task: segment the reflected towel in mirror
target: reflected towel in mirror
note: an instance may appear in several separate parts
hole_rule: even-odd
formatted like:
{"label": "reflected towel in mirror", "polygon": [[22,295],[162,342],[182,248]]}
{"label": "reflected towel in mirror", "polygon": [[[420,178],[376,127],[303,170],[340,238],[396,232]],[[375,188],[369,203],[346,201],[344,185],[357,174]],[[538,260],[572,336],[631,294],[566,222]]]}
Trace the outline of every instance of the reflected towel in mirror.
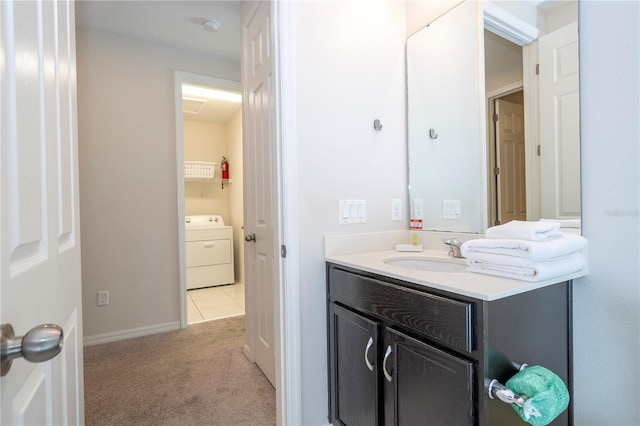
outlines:
{"label": "reflected towel in mirror", "polygon": [[578,218],[574,219],[543,219],[545,218],[539,220],[542,222],[555,222],[560,224],[560,228],[562,229],[566,228],[575,229],[581,228],[581,219]]}
{"label": "reflected towel in mirror", "polygon": [[534,241],[546,241],[561,237],[560,223],[547,221],[522,221],[514,220],[504,224],[488,228],[486,232],[486,238],[493,239],[520,239]]}

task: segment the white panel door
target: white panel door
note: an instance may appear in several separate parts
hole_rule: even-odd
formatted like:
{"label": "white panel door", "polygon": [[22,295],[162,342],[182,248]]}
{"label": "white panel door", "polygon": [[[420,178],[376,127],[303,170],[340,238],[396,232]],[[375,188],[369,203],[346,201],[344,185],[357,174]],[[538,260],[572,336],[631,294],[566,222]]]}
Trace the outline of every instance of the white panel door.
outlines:
{"label": "white panel door", "polygon": [[524,122],[524,106],[503,100],[495,100],[495,112],[498,117],[496,124],[496,147],[497,163],[499,168],[497,192],[498,206],[498,219],[500,223],[506,223],[513,220],[526,220],[525,155]]}
{"label": "white panel door", "polygon": [[540,107],[541,185],[542,189],[541,210],[542,217],[559,219],[580,217],[580,163],[579,112],[579,69],[578,46],[578,24],[574,23],[539,38],[540,80]]}
{"label": "white panel door", "polygon": [[23,335],[33,327],[47,322],[63,326],[63,351],[49,362],[33,363],[20,359],[14,360],[10,371],[0,379],[1,423],[8,425],[71,425],[84,423],[81,313],[80,239],[79,233],[76,110],[75,41],[75,22],[73,1],[1,1],[0,9],[2,54],[0,124],[2,139],[0,155],[1,206],[0,211],[0,274],[1,323],[11,323],[17,336]]}
{"label": "white panel door", "polygon": [[249,236],[254,236],[254,240],[245,242],[245,281],[249,300],[247,312],[249,343],[256,363],[275,387],[276,334],[275,329],[275,286],[278,281],[277,237],[278,233],[277,202],[276,155],[274,127],[274,90],[271,36],[270,2],[261,2],[243,31],[244,105],[244,143],[245,201],[245,233]]}

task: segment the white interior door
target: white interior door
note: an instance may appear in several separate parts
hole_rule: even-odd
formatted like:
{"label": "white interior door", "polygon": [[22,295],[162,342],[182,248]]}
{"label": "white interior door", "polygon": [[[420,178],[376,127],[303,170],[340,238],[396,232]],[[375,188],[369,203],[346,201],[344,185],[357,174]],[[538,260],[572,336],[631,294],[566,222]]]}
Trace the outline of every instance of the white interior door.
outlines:
{"label": "white interior door", "polygon": [[543,218],[558,219],[580,217],[580,162],[579,115],[579,69],[578,46],[578,26],[577,22],[539,38],[540,80],[540,157],[542,195],[541,202],[541,213]]}
{"label": "white interior door", "polygon": [[249,345],[255,361],[275,387],[276,344],[275,319],[276,296],[275,287],[279,278],[277,247],[278,224],[277,207],[276,148],[273,122],[274,104],[273,64],[271,46],[270,2],[261,2],[243,30],[244,107],[244,144],[245,198],[245,234],[254,238],[245,242],[245,284],[248,297],[247,312]]}
{"label": "white interior door", "polygon": [[81,312],[81,292],[76,113],[75,38],[75,22],[73,1],[36,1],[2,1],[0,7],[2,53],[0,125],[2,137],[0,156],[1,208],[0,242],[1,302],[0,318],[3,324],[11,323],[17,336],[23,335],[33,327],[45,323],[58,324],[64,329],[62,352],[48,362],[32,363],[20,358],[13,360],[11,370],[1,380],[1,424],[71,425],[84,423]]}
{"label": "white interior door", "polygon": [[497,162],[499,170],[497,190],[498,210],[498,221],[503,224],[513,220],[526,220],[526,195],[525,172],[524,106],[498,99],[495,103],[495,112],[498,118],[496,125],[496,148]]}

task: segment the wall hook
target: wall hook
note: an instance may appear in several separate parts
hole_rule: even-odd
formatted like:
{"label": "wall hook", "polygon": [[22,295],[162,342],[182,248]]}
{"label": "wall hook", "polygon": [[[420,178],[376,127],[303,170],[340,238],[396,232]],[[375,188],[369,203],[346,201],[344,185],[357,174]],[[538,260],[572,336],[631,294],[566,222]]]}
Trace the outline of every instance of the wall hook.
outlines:
{"label": "wall hook", "polygon": [[374,129],[377,131],[381,131],[383,126],[382,125],[379,119],[375,119],[373,125]]}
{"label": "wall hook", "polygon": [[432,139],[436,139],[438,138],[438,134],[436,133],[435,129],[431,128],[430,130],[429,128],[429,137]]}

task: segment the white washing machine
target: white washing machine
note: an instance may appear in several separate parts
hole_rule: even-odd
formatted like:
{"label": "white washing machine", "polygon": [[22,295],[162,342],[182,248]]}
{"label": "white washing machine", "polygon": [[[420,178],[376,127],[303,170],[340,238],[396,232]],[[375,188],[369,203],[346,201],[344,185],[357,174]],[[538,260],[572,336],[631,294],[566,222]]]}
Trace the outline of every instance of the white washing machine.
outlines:
{"label": "white washing machine", "polygon": [[221,216],[217,215],[196,215],[185,217],[186,251],[186,277],[187,289],[215,286],[234,283],[233,231],[231,226],[226,226]]}

